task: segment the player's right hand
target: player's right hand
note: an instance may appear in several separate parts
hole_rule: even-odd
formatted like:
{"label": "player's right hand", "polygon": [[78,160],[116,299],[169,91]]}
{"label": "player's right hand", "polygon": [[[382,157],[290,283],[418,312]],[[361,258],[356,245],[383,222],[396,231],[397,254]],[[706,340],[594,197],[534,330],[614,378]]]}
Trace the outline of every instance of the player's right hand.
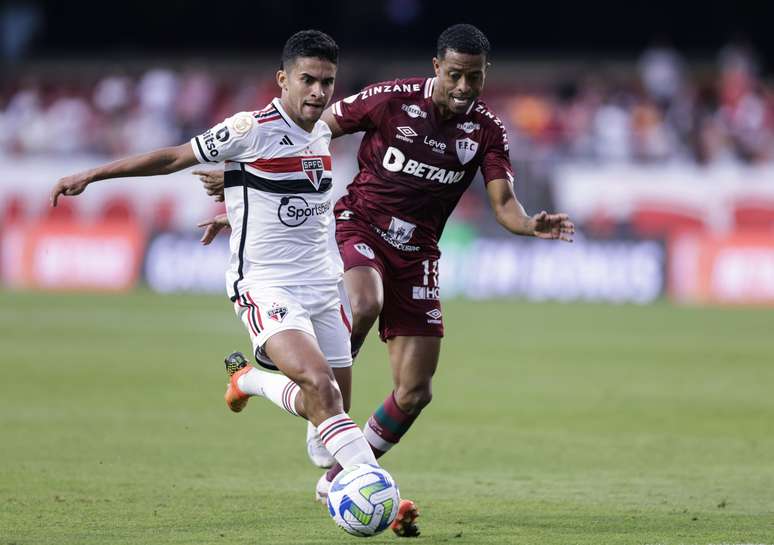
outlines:
{"label": "player's right hand", "polygon": [[222,213],[207,221],[199,223],[197,226],[205,229],[205,230],[200,241],[204,246],[210,244],[221,230],[226,227],[230,227],[227,215],[228,214]]}
{"label": "player's right hand", "polygon": [[193,175],[198,176],[204,187],[208,195],[214,196],[216,202],[224,202],[224,173],[222,170],[208,171],[203,171],[197,170],[192,173]]}
{"label": "player's right hand", "polygon": [[60,195],[74,196],[82,193],[90,182],[86,174],[84,173],[77,174],[61,178],[52,189],[50,195],[50,200],[51,206],[56,207]]}

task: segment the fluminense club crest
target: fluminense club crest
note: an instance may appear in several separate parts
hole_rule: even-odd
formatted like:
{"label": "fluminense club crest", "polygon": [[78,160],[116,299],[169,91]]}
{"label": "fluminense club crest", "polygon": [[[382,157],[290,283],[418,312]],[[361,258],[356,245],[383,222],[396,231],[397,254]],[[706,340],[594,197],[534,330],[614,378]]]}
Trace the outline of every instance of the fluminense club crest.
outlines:
{"label": "fluminense club crest", "polygon": [[460,163],[464,165],[474,158],[478,148],[478,143],[469,138],[465,138],[456,140],[456,150]]}
{"label": "fluminense club crest", "polygon": [[322,159],[318,158],[301,158],[302,168],[308,178],[315,188],[318,191],[324,174],[324,165]]}

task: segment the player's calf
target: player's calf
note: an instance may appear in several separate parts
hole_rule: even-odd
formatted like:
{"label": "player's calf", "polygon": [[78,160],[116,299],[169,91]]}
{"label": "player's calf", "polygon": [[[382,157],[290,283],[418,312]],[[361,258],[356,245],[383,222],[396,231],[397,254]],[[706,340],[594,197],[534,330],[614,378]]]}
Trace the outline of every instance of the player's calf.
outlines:
{"label": "player's calf", "polygon": [[409,387],[399,386],[395,389],[394,394],[395,401],[397,405],[403,412],[414,415],[418,415],[432,400],[432,392],[430,383]]}

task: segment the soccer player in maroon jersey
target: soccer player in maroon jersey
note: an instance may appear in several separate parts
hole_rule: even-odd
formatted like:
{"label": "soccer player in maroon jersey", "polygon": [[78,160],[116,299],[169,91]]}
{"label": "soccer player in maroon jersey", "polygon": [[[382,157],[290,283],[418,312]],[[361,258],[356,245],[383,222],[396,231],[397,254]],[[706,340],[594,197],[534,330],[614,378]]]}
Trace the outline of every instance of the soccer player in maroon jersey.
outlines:
{"label": "soccer player in maroon jersey", "polygon": [[[395,387],[369,419],[363,431],[378,458],[398,443],[431,398],[431,382],[438,364],[443,326],[438,275],[439,241],[445,222],[480,168],[496,220],[512,234],[571,242],[575,227],[566,214],[527,214],[513,192],[514,179],[509,159],[507,134],[500,119],[478,98],[484,87],[490,47],[487,37],[473,25],[460,24],[447,28],[438,39],[433,78],[400,79],[371,85],[358,93],[333,104],[321,117],[331,129],[333,139],[347,133],[365,132],[358,154],[359,172],[335,208],[337,241],[344,264],[346,289],[353,310],[352,351],[356,355],[377,318],[380,336],[387,344]],[[325,495],[328,484],[342,468],[336,464],[318,481],[318,495]],[[210,195],[219,193],[218,184],[203,179]]]}

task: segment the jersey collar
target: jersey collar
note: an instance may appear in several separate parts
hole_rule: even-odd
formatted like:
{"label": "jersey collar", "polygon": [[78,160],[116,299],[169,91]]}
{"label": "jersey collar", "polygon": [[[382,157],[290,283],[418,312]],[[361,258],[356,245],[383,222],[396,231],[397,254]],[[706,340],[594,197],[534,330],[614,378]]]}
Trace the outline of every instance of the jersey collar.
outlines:
{"label": "jersey collar", "polygon": [[[294,122],[284,109],[281,104],[280,98],[276,97],[272,101],[272,103],[276,108],[279,113],[288,126],[307,135],[312,134],[307,131]],[[317,125],[317,122],[314,127],[312,133]]]}

